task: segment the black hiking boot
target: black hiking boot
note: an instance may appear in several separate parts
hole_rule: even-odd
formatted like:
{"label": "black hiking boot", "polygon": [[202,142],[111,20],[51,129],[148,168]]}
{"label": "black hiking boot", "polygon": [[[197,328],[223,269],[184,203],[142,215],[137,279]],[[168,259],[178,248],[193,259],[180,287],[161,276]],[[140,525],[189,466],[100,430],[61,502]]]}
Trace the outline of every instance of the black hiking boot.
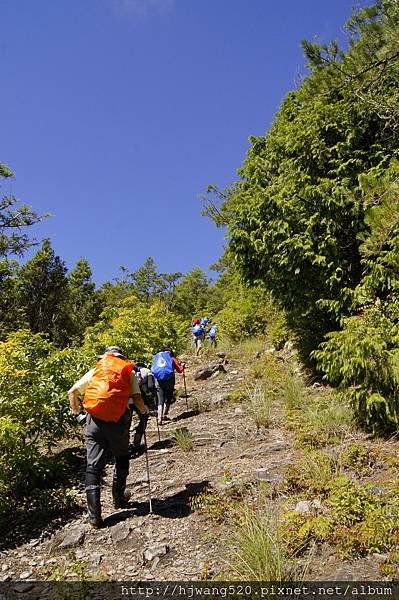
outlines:
{"label": "black hiking boot", "polygon": [[97,529],[102,527],[103,523],[101,516],[100,486],[90,486],[86,488],[87,507],[88,513],[88,523],[90,527]]}
{"label": "black hiking boot", "polygon": [[115,509],[125,508],[127,506],[131,496],[131,492],[126,489],[126,482],[128,471],[120,471],[114,470],[112,489],[113,504]]}

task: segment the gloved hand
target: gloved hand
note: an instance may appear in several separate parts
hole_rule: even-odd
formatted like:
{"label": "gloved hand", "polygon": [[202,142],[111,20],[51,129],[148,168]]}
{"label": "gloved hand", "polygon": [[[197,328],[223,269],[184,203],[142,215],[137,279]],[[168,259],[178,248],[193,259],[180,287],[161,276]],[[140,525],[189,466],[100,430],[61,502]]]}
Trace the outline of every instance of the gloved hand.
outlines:
{"label": "gloved hand", "polygon": [[85,425],[86,421],[86,413],[80,413],[77,415],[75,415],[76,420],[77,420],[80,425]]}

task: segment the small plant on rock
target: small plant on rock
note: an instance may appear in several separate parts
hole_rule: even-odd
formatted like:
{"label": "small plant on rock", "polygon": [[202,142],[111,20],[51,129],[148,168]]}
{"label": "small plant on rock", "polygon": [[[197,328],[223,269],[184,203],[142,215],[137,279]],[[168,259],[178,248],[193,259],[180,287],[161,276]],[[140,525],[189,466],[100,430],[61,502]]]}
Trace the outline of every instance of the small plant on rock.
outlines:
{"label": "small plant on rock", "polygon": [[259,514],[255,511],[245,510],[237,523],[231,540],[233,548],[229,565],[230,570],[234,576],[244,581],[270,581],[298,580],[302,577],[295,569],[293,564],[286,555],[281,541],[272,524],[274,520],[272,515]]}
{"label": "small plant on rock", "polygon": [[257,382],[252,386],[247,388],[247,394],[248,398],[247,402],[248,410],[256,425],[257,429],[261,427],[268,427],[270,423],[270,417],[272,401],[272,394],[268,392],[262,384]]}
{"label": "small plant on rock", "polygon": [[171,436],[174,444],[186,452],[193,450],[194,444],[193,437],[191,433],[186,427],[182,427],[175,430]]}

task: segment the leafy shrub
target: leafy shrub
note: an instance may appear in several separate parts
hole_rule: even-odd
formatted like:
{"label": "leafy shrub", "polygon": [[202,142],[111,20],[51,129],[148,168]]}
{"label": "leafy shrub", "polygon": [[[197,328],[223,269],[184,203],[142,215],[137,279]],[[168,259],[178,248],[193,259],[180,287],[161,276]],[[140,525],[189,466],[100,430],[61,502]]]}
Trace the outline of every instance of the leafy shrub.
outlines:
{"label": "leafy shrub", "polygon": [[346,320],[342,331],[329,334],[327,341],[314,354],[329,380],[342,389],[355,410],[358,420],[366,429],[378,432],[390,432],[396,429],[399,422],[397,410],[399,395],[399,388],[397,354],[394,344],[399,333],[391,320],[383,316],[378,308],[373,307],[361,315]]}
{"label": "leafy shrub", "polygon": [[215,490],[212,489],[198,494],[190,499],[190,505],[192,509],[200,512],[207,511],[216,521],[220,522],[226,518],[229,507],[229,503],[227,499],[221,495]]}
{"label": "leafy shrub", "polygon": [[332,523],[325,516],[321,515],[316,516],[294,512],[286,512],[283,518],[279,525],[279,533],[281,537],[287,553],[292,556],[299,556],[310,550],[315,542],[322,541],[328,539],[332,530]]}
{"label": "leafy shrub", "polygon": [[136,296],[131,295],[115,306],[108,307],[103,311],[97,324],[87,330],[84,350],[86,354],[94,356],[102,353],[106,345],[117,345],[122,347],[129,358],[137,361],[138,357],[145,362],[151,362],[154,354],[166,346],[171,346],[177,354],[185,349],[187,341],[187,323],[175,314],[168,311],[162,303],[156,302],[149,306],[139,301]]}
{"label": "leafy shrub", "polygon": [[289,466],[286,471],[283,485],[284,489],[292,493],[312,493],[321,496],[326,496],[329,492],[331,481],[339,474],[339,466],[336,460],[320,450],[313,450],[305,454],[298,462],[298,464]]}
{"label": "leafy shrub", "polygon": [[341,467],[351,469],[362,475],[366,475],[370,473],[377,460],[375,453],[362,442],[353,442],[346,447],[340,454],[339,461]]}
{"label": "leafy shrub", "polygon": [[272,342],[282,346],[286,340],[288,333],[282,313],[277,310],[271,299],[271,296],[259,287],[248,288],[237,282],[232,287],[227,297],[223,307],[214,318],[220,326],[220,330],[224,336],[235,342],[240,342],[245,339],[268,334]]}
{"label": "leafy shrub", "polygon": [[363,486],[343,476],[332,478],[330,483],[324,487],[325,496],[323,503],[322,514],[288,512],[283,515],[279,528],[280,533],[288,552],[297,555],[304,553],[316,542],[327,542],[333,545],[340,556],[345,559],[380,552],[394,551],[399,549],[399,498],[395,492],[390,491],[383,495],[376,496],[369,486]]}
{"label": "leafy shrub", "polygon": [[7,509],[6,493],[22,494],[41,484],[54,474],[55,467],[48,454],[51,447],[67,433],[75,423],[70,413],[67,392],[72,383],[87,367],[84,355],[78,350],[58,350],[41,334],[33,334],[27,330],[20,330],[9,335],[5,342],[0,343],[0,512]]}
{"label": "leafy shrub", "polygon": [[398,371],[399,309],[399,274],[398,270],[399,248],[399,211],[398,207],[399,179],[399,162],[394,158],[382,175],[380,168],[373,169],[359,178],[360,185],[366,210],[364,218],[369,230],[369,235],[359,236],[362,271],[362,278],[353,295],[354,315],[341,319],[342,331],[328,334],[327,339],[313,355],[328,380],[342,389],[350,400],[361,425],[371,431],[379,433],[389,433],[397,430],[399,423],[399,380]]}
{"label": "leafy shrub", "polygon": [[367,514],[374,510],[377,505],[376,497],[372,494],[363,486],[354,482],[344,475],[335,479],[331,484],[331,490],[328,499],[328,504],[332,520],[337,524],[350,527],[364,520]]}

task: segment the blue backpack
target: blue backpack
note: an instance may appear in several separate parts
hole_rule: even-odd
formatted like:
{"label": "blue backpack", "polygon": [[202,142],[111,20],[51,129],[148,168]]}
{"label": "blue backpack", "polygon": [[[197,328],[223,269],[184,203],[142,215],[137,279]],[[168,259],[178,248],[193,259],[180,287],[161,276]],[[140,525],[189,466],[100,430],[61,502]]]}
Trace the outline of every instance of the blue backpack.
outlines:
{"label": "blue backpack", "polygon": [[165,381],[171,379],[174,373],[173,360],[169,352],[158,352],[154,357],[152,365],[151,370],[155,378],[159,381]]}
{"label": "blue backpack", "polygon": [[201,337],[204,331],[204,328],[200,325],[196,325],[192,328],[192,332],[195,337]]}
{"label": "blue backpack", "polygon": [[217,328],[216,326],[212,326],[208,334],[208,337],[212,338],[216,337]]}

